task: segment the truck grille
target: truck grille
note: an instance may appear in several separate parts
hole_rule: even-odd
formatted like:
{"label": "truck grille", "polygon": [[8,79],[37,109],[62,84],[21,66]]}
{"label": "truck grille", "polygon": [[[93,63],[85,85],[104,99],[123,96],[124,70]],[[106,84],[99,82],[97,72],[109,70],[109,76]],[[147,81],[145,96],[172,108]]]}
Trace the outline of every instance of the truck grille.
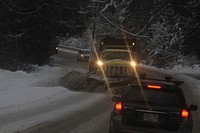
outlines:
{"label": "truck grille", "polygon": [[113,76],[119,76],[119,77],[123,76],[127,76],[127,66],[106,66],[106,71],[105,69],[106,76],[110,77]]}

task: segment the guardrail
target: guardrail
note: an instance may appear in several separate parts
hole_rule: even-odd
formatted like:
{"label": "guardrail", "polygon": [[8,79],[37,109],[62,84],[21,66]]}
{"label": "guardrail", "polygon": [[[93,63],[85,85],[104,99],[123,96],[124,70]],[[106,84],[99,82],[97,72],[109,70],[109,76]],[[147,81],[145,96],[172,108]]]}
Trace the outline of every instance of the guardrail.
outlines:
{"label": "guardrail", "polygon": [[63,45],[58,45],[58,47],[70,50],[78,51],[81,50],[85,51],[83,50],[89,51],[89,49],[83,49],[71,47]]}
{"label": "guardrail", "polygon": [[64,52],[73,54],[77,55],[79,50],[84,51],[89,51],[89,49],[83,49],[71,47],[62,45],[59,45],[58,48],[58,50]]}
{"label": "guardrail", "polygon": [[70,50],[78,51],[80,49],[76,48],[70,47],[62,45],[58,45],[58,48],[62,48]]}

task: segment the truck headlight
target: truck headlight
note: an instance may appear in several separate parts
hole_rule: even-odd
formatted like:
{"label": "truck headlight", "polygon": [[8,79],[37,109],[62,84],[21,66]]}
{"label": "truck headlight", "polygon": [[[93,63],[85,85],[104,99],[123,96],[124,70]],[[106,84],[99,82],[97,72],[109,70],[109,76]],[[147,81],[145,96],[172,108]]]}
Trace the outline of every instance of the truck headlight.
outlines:
{"label": "truck headlight", "polygon": [[103,65],[103,62],[99,60],[97,63],[100,67],[101,66]]}
{"label": "truck headlight", "polygon": [[135,67],[136,66],[136,62],[132,61],[131,62],[131,66]]}

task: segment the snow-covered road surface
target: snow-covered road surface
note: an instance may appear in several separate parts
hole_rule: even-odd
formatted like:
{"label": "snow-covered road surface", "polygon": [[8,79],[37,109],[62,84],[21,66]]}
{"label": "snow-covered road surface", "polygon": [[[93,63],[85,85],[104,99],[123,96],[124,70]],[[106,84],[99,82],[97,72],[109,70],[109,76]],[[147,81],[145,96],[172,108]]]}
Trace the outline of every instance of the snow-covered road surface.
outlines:
{"label": "snow-covered road surface", "polygon": [[[68,73],[73,70],[78,71],[83,73],[87,71],[87,63],[76,62],[76,56],[72,54],[65,55],[65,53],[62,53],[62,56],[58,55],[53,59],[51,66],[35,67],[37,68],[36,72],[28,73],[21,71],[13,72],[4,70],[0,70],[0,133],[11,133],[19,131],[27,132],[33,129],[30,127],[37,127],[38,125],[47,126],[53,122],[63,120],[63,116],[68,122],[71,119],[72,124],[68,123],[69,126],[66,130],[72,129],[75,125],[72,121],[76,121],[70,118],[75,115],[77,114],[79,115],[83,111],[87,113],[87,110],[92,108],[92,106],[97,106],[96,108],[100,111],[107,111],[111,106],[110,95],[101,94],[78,92],[74,92],[64,87],[58,86],[59,79]],[[97,111],[93,111],[94,115],[88,115],[91,120],[95,116],[99,115],[104,112],[99,112]],[[106,100],[108,106],[102,108],[101,103],[97,104],[99,101]],[[57,128],[55,132],[63,130]],[[79,123],[81,120],[78,119]]]}
{"label": "snow-covered road surface", "polygon": [[[111,108],[112,104],[110,100],[110,96],[108,95],[103,95],[99,96],[95,94],[94,93],[93,98],[89,98],[90,102],[88,101],[86,104],[82,101],[78,101],[78,100],[70,102],[76,106],[76,107],[74,107],[66,106],[66,109],[62,115],[59,118],[57,113],[57,119],[50,120],[35,126],[29,129],[24,131],[23,133],[36,133],[34,132],[41,133],[70,133],[68,132],[75,133],[82,133],[86,131],[93,131],[89,133],[97,133],[108,132],[109,115],[111,111]],[[101,125],[103,126],[100,130],[99,126]],[[68,112],[69,108],[72,111]],[[90,121],[92,121],[97,121],[94,123]],[[94,98],[94,96],[100,98]],[[77,107],[77,102],[79,104]],[[77,108],[76,110],[73,108]],[[100,122],[104,121],[104,123]],[[81,130],[82,125],[83,127]],[[99,117],[99,118],[96,117],[100,116]],[[85,126],[83,126],[84,123]]]}
{"label": "snow-covered road surface", "polygon": [[[33,133],[43,131],[43,133],[63,133],[67,132],[72,133],[80,133],[84,132],[91,133],[98,133],[107,132],[109,123],[110,110],[112,106],[110,99],[111,96],[107,94],[87,93],[70,91],[69,89],[59,86],[58,83],[61,77],[73,70],[83,73],[87,72],[87,63],[76,61],[76,56],[72,54],[69,54],[59,51],[60,54],[56,55],[52,61],[51,66],[37,67],[36,72],[28,73],[22,71],[12,72],[4,70],[0,70],[0,133],[10,133],[23,130],[26,133]],[[161,69],[162,70],[156,68],[143,65],[143,70],[152,77],[162,77],[167,74],[171,74],[173,77],[186,82],[186,86],[183,86],[183,90],[186,90],[186,94],[188,103],[197,104],[200,108],[200,81],[173,71],[168,71]],[[200,121],[199,110],[194,115],[194,133],[199,133]]]}
{"label": "snow-covered road surface", "polygon": [[55,86],[60,78],[70,71],[70,69],[55,67],[44,66],[39,68],[40,69],[33,73],[27,73],[19,71],[15,72],[6,71],[4,70],[0,70],[0,104],[0,132],[11,132],[24,129],[28,127],[47,120],[58,117],[63,113],[72,112],[75,110],[79,110],[84,107],[93,103],[104,97],[104,95],[100,94],[93,94],[69,91],[68,89],[60,86]]}

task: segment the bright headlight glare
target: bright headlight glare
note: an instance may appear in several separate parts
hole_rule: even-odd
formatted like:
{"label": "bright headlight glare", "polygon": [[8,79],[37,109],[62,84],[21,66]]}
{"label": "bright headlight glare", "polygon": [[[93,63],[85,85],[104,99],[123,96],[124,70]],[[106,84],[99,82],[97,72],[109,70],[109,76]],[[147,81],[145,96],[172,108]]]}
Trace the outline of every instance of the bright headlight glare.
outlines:
{"label": "bright headlight glare", "polygon": [[131,66],[135,67],[136,65],[137,64],[133,61],[131,61]]}
{"label": "bright headlight glare", "polygon": [[103,63],[102,61],[98,61],[97,63],[100,67],[101,65],[102,67]]}
{"label": "bright headlight glare", "polygon": [[81,53],[81,57],[84,57],[83,53],[82,55]]}

